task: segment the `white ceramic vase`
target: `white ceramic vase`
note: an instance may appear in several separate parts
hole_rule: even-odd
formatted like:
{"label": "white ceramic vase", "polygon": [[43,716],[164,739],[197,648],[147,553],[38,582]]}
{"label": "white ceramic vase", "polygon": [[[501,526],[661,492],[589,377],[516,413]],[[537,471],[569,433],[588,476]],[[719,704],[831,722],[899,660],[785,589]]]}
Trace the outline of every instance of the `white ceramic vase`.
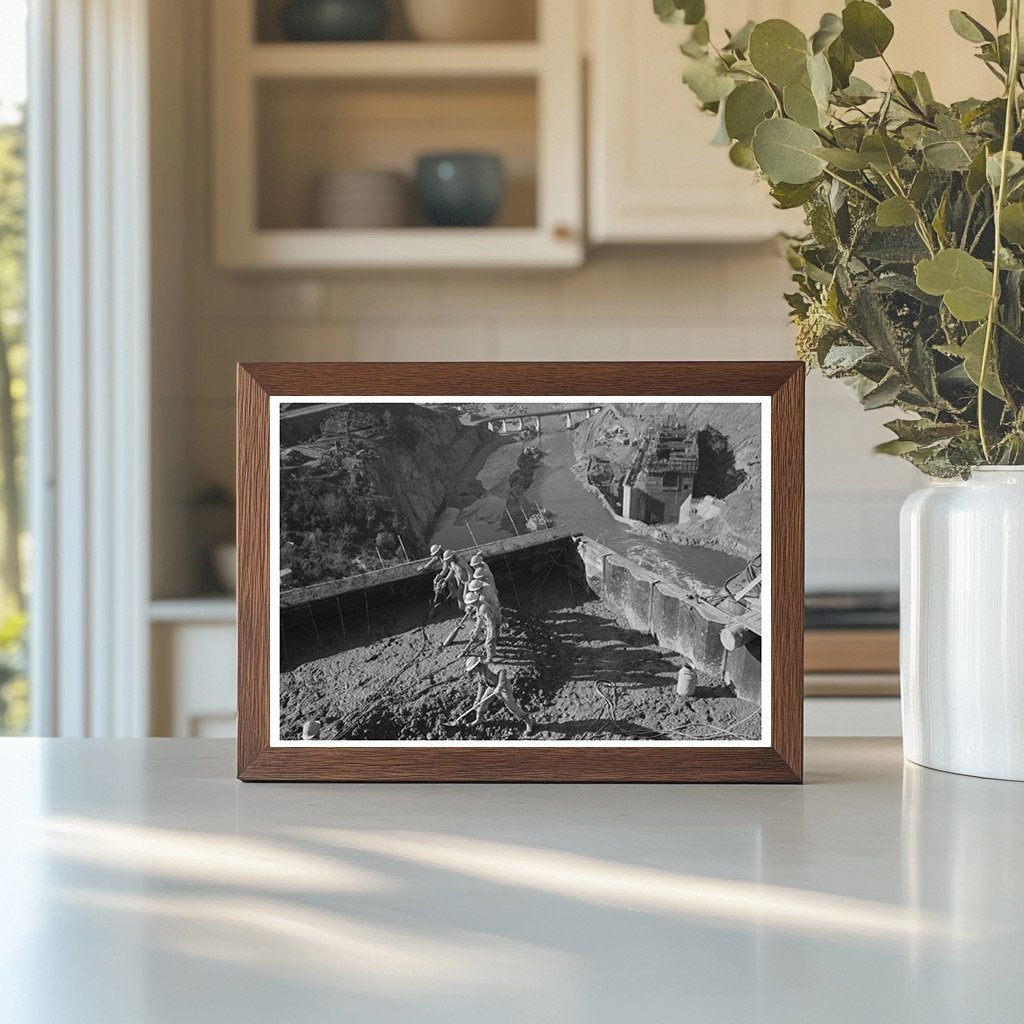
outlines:
{"label": "white ceramic vase", "polygon": [[904,754],[909,760],[927,767],[968,775],[1024,781],[1024,467],[983,467],[975,470],[970,480],[938,481],[908,497],[901,514],[901,611],[900,650]]}

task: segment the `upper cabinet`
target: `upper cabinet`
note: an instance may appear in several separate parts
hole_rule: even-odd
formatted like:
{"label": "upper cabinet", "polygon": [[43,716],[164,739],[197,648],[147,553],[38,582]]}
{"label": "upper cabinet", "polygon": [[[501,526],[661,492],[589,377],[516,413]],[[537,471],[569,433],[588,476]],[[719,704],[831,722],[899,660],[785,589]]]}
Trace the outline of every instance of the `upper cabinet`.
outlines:
{"label": "upper cabinet", "polygon": [[[772,204],[765,185],[729,162],[726,148],[710,145],[716,129],[715,120],[701,113],[681,78],[684,62],[678,48],[690,29],[660,24],[648,0],[584,0],[588,4],[589,50],[589,223],[591,240],[596,243],[631,242],[706,242],[765,239],[781,231],[800,231],[803,222],[799,211],[777,211]],[[963,8],[987,24],[992,22],[991,0],[975,0],[949,5],[926,0],[897,0],[885,13],[895,22],[896,34],[887,56],[895,68],[927,71],[937,98],[944,101],[997,94],[998,83],[973,55],[971,45],[955,35],[948,21],[947,6]],[[707,0],[713,38],[720,38],[724,28],[737,29],[748,20],[786,18],[811,35],[825,10],[840,13],[846,0]],[[878,84],[888,76],[880,60],[858,66],[858,74]]]}
{"label": "upper cabinet", "polygon": [[[589,0],[589,227],[593,242],[706,242],[766,239],[782,231],[799,230],[800,214],[775,210],[764,184],[754,182],[750,173],[730,164],[727,148],[710,145],[717,128],[714,119],[702,113],[681,79],[684,62],[678,47],[688,36],[688,27],[664,25],[657,19],[648,0]],[[738,28],[748,21],[782,16],[804,27],[815,25],[825,0],[730,0],[718,3],[708,0],[708,16],[714,32]]]}
{"label": "upper cabinet", "polygon": [[[572,266],[581,263],[584,253],[581,42],[578,5],[564,0],[508,0],[504,3],[391,3],[388,28],[370,25],[366,32],[381,37],[358,41],[302,40],[303,34],[317,35],[316,1],[219,0],[210,6],[213,32],[214,249],[218,266],[237,269],[275,268]],[[420,157],[435,156],[423,166],[417,182]]]}
{"label": "upper cabinet", "polygon": [[[389,26],[368,41],[299,41],[310,23],[286,17],[326,8],[322,0],[218,0],[210,5],[213,33],[214,248],[219,266],[235,269],[381,267],[574,267],[583,261],[586,244],[645,242],[695,243],[757,240],[802,229],[801,212],[775,210],[765,185],[729,162],[727,148],[710,145],[716,129],[681,82],[683,61],[678,48],[689,29],[660,24],[649,0],[388,0]],[[993,95],[999,86],[948,24],[946,11],[929,0],[900,0],[886,10],[897,28],[888,56],[896,68],[928,71],[938,99]],[[707,0],[714,35],[752,20],[785,17],[811,35],[826,9],[842,10],[842,0]],[[443,204],[461,195],[488,226],[460,226]],[[431,182],[416,190],[417,158],[437,153],[457,156],[430,164]],[[987,23],[992,20],[990,0],[965,0],[964,8]],[[860,76],[879,81],[887,74],[879,61],[859,65]],[[583,55],[590,75],[586,111],[583,99]],[[374,0],[361,5],[325,5],[336,9],[373,9]],[[487,204],[497,198],[495,215],[487,220]],[[440,215],[422,188],[435,192]],[[584,221],[584,175],[590,208]],[[589,150],[583,159],[584,115]]]}

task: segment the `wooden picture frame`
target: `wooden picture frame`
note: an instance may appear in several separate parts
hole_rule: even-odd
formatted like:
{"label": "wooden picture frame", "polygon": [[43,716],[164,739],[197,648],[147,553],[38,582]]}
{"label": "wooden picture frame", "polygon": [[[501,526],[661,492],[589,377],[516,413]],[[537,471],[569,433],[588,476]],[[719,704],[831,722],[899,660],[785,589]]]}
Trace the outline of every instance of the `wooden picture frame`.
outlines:
{"label": "wooden picture frame", "polygon": [[[804,366],[794,362],[502,363],[353,363],[239,364],[238,369],[238,778],[244,781],[655,782],[796,783],[802,781],[803,732]],[[292,395],[310,403],[320,396],[333,400],[408,402],[410,396],[452,402],[454,396],[562,396],[576,400],[635,396],[640,403],[659,395],[690,404],[751,398],[767,410],[763,436],[770,439],[770,451],[761,454],[771,469],[764,506],[770,534],[762,540],[766,563],[769,680],[761,711],[769,723],[756,745],[668,745],[650,741],[604,745],[430,743],[310,745],[272,743],[271,699],[272,645],[271,566],[271,517],[272,443],[271,409]]]}

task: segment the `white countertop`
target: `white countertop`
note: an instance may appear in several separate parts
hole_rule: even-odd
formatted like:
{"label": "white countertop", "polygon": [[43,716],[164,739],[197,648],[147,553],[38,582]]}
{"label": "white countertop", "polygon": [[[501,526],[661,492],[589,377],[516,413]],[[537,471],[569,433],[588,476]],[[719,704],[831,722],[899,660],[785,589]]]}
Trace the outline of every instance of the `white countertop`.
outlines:
{"label": "white countertop", "polygon": [[1024,785],[952,776],[902,764],[898,740],[810,740],[805,787],[647,786],[241,785],[234,781],[233,744],[222,741],[64,741],[0,740],[0,990],[5,1024],[131,1024],[328,1021],[502,1024],[506,1022],[815,1022],[1005,1022],[1024,1017]]}

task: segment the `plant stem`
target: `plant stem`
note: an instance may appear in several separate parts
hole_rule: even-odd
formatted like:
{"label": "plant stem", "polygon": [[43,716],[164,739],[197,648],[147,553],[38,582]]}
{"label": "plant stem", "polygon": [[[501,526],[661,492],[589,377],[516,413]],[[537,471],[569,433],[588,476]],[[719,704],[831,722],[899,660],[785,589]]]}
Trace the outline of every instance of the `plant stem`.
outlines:
{"label": "plant stem", "polygon": [[[931,229],[923,215],[916,205],[911,201],[898,176],[898,172],[894,168],[891,175],[882,175],[883,179],[888,182],[898,195],[909,203],[913,210],[917,223],[917,232],[928,250],[930,255],[934,258],[936,251],[932,243]],[[935,242],[942,248],[940,239],[936,237]]]}
{"label": "plant stem", "polygon": [[1020,0],[1010,0],[1009,21],[1010,49],[1010,72],[1007,84],[1006,109],[998,189],[995,199],[993,272],[989,312],[986,324],[978,387],[978,420],[980,441],[986,462],[991,464],[992,458],[984,420],[984,403],[986,376],[991,353],[994,330],[998,315],[1001,264],[1002,214],[1006,196],[1007,168],[1016,117],[1016,94],[1018,82],[1020,40],[1019,35]]}
{"label": "plant stem", "polygon": [[877,206],[880,200],[865,189],[853,182],[841,177],[833,172],[829,169],[825,168],[824,173],[836,181],[850,188],[864,196]]}

